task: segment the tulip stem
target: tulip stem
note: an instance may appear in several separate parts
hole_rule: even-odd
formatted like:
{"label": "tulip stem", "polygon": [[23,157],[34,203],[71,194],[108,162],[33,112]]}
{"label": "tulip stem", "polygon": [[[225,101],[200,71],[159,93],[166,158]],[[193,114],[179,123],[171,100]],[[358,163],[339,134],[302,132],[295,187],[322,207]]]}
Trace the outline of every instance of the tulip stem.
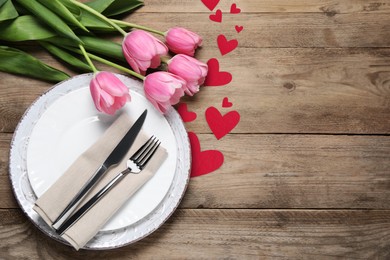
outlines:
{"label": "tulip stem", "polygon": [[118,25],[129,26],[127,27],[135,28],[143,30],[157,34],[163,36],[165,36],[165,33],[151,28],[139,25],[136,24],[123,21],[114,19],[109,19],[113,22]]}
{"label": "tulip stem", "polygon": [[124,36],[126,36],[127,33],[119,26],[108,18],[92,8],[87,5],[82,3],[75,0],[70,0],[72,3],[98,17],[110,25],[118,31]]}
{"label": "tulip stem", "polygon": [[169,64],[167,63],[171,60],[170,59],[169,57],[161,56],[160,59],[162,63]]}
{"label": "tulip stem", "polygon": [[84,56],[88,64],[91,68],[93,72],[98,72],[98,71],[90,59],[90,58],[87,53],[85,49],[82,44],[79,44],[79,49],[80,47],[81,52]]}
{"label": "tulip stem", "polygon": [[131,75],[138,78],[142,80],[144,80],[145,77],[144,76],[133,71],[129,69],[117,64],[110,61],[106,60],[102,58],[89,53],[89,57],[100,62],[113,67]]}
{"label": "tulip stem", "polygon": [[88,53],[87,55],[91,58],[95,60],[110,66],[120,70],[133,76],[138,78],[142,80],[144,80],[145,77],[144,76],[137,73],[129,69],[117,64],[107,60],[95,55]]}

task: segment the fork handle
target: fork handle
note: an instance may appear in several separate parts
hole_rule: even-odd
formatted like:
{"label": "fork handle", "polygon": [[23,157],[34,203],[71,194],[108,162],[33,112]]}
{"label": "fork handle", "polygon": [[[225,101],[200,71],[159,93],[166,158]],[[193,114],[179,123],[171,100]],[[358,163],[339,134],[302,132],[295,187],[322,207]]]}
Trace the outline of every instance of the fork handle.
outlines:
{"label": "fork handle", "polygon": [[113,178],[113,179],[100,190],[90,199],[79,209],[69,218],[56,230],[57,234],[61,235],[77,221],[85,214],[103,197],[124,178],[127,174],[131,172],[131,170],[130,169],[126,169]]}
{"label": "fork handle", "polygon": [[91,177],[84,185],[66,207],[58,217],[52,224],[53,228],[57,230],[75,210],[80,203],[87,194],[96,184],[106,171],[107,169],[108,168],[103,165],[101,165]]}

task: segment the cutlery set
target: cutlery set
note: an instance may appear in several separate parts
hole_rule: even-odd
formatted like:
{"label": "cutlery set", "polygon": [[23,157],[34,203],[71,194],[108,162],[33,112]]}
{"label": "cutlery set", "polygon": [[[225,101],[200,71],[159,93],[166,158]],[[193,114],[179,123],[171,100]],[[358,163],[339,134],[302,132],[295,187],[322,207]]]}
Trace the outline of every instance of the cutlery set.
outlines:
{"label": "cutlery set", "polygon": [[146,165],[152,158],[161,143],[156,137],[151,136],[127,161],[127,167],[117,175],[82,206],[76,211],[77,208],[92,188],[95,187],[104,174],[112,167],[121,162],[123,158],[129,150],[141,129],[147,114],[147,110],[145,110],[113,150],[107,158],[69,203],[55,221],[53,222],[52,226],[56,231],[57,234],[61,235],[77,221],[103,197],[113,188],[126,176],[129,174],[138,174],[143,170]]}

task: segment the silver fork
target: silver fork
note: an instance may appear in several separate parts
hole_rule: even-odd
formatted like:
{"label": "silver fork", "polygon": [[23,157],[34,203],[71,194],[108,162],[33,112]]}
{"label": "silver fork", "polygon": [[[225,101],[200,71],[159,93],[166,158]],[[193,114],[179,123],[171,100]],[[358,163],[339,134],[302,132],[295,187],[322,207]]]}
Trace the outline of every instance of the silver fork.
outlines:
{"label": "silver fork", "polygon": [[131,156],[127,162],[127,168],[121,172],[116,176],[98,192],[70,217],[56,230],[57,234],[61,235],[69,228],[79,219],[91,208],[106,194],[114,187],[127,175],[131,173],[133,174],[137,174],[141,172],[153,156],[156,151],[161,143],[156,137],[153,136],[147,141]]}

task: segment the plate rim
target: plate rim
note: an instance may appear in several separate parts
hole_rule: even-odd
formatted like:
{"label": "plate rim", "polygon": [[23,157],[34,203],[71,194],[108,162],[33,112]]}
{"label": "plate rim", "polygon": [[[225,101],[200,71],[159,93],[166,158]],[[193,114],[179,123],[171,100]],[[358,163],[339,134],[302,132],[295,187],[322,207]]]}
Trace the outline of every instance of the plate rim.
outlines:
{"label": "plate rim", "polygon": [[[178,142],[177,149],[181,148],[184,152],[183,156],[185,160],[180,161],[185,170],[183,174],[177,172],[178,168],[175,171],[174,178],[168,191],[165,195],[162,201],[149,215],[153,215],[156,210],[165,202],[170,202],[169,213],[165,211],[163,217],[154,221],[158,224],[132,239],[127,239],[115,244],[104,242],[104,236],[108,237],[117,236],[117,233],[127,229],[138,224],[149,216],[148,215],[130,226],[110,231],[99,231],[97,235],[82,248],[90,250],[99,250],[112,249],[128,245],[136,242],[144,238],[152,233],[165,223],[168,219],[176,210],[183,198],[189,184],[192,160],[191,155],[190,143],[187,131],[179,114],[172,106],[165,115],[164,115],[174,134],[176,142],[180,137],[185,144],[181,147],[178,146],[184,143]],[[12,190],[19,206],[28,218],[37,228],[50,237],[70,247],[69,243],[54,233],[54,231],[42,220],[40,220],[38,215],[35,211],[31,213],[32,207],[28,213],[28,210],[22,202],[28,203],[28,199],[36,200],[35,194],[20,194],[24,188],[16,186],[24,184],[23,179],[27,177],[28,184],[32,190],[31,184],[28,179],[27,170],[21,166],[14,164],[15,156],[20,155],[19,151],[15,151],[22,146],[22,152],[27,149],[28,137],[24,141],[21,130],[25,130],[26,126],[34,115],[32,115],[34,109],[42,109],[43,104],[38,103],[43,102],[46,96],[53,91],[59,86],[73,80],[86,78],[90,80],[94,73],[83,73],[57,83],[45,91],[34,100],[25,111],[16,126],[10,143],[9,162],[8,167]],[[172,187],[176,179],[181,177],[181,181],[177,196],[170,200]],[[112,73],[123,81],[136,81],[138,80],[123,74]],[[125,83],[129,89],[133,90],[145,97],[142,87],[136,86],[129,86]],[[35,122],[33,122],[29,127],[34,128]],[[51,102],[53,102],[59,98],[55,97]],[[81,87],[76,88],[67,92],[68,93]],[[26,158],[17,158],[22,161]],[[41,112],[36,120],[43,114]],[[180,136],[178,138],[177,131],[179,131]],[[26,201],[22,201],[24,195]],[[34,198],[26,198],[30,195]],[[35,201],[31,202],[33,206]],[[173,127],[178,128],[176,131]],[[32,216],[35,212],[36,216]]]}

